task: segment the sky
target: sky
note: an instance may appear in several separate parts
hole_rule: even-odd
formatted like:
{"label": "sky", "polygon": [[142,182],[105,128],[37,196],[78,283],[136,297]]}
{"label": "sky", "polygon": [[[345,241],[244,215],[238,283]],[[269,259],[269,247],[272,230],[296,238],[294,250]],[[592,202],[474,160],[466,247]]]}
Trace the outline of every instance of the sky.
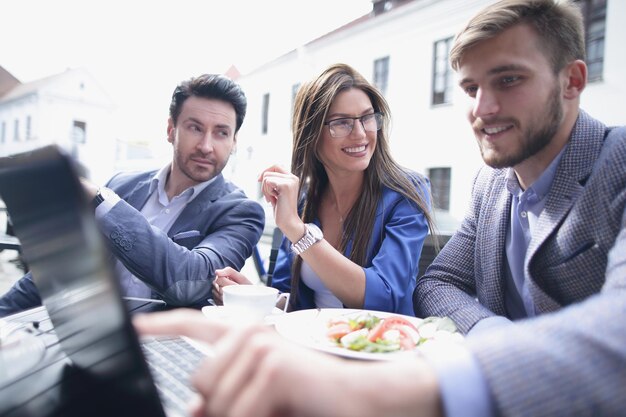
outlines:
{"label": "sky", "polygon": [[114,102],[123,121],[124,137],[165,136],[167,110],[172,91],[180,81],[202,73],[222,73],[234,64],[243,74],[370,11],[372,0],[119,0],[97,1],[73,0],[0,0],[0,64],[22,82],[27,82],[62,72],[68,68],[85,68],[92,74]]}

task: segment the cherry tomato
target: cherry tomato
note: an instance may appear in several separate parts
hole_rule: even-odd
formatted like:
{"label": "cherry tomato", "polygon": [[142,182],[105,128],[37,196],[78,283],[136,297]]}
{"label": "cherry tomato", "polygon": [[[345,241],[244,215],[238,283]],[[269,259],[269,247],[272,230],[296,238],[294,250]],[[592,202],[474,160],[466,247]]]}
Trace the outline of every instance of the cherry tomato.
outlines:
{"label": "cherry tomato", "polygon": [[328,329],[326,333],[327,337],[337,340],[349,333],[353,331],[350,327],[348,323],[343,322],[339,322],[331,325]]}
{"label": "cherry tomato", "polygon": [[[410,321],[403,317],[399,316],[389,316],[378,323],[370,332],[368,336],[368,340],[374,342],[382,337],[384,333],[388,330],[394,329],[398,329],[402,335],[410,337],[406,330],[402,329],[402,326],[407,326],[417,332],[416,328]],[[413,343],[413,347],[416,345]],[[410,340],[413,341],[412,337]]]}

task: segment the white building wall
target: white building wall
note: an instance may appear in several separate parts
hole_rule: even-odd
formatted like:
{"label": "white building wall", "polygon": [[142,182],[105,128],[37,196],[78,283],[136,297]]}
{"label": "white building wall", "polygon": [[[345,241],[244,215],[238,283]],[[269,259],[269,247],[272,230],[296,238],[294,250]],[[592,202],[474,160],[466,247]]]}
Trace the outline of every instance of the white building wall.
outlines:
{"label": "white building wall", "polygon": [[[374,60],[389,55],[389,75],[387,96],[392,112],[391,148],[395,158],[405,166],[425,174],[430,167],[452,167],[450,206],[449,214],[456,220],[462,219],[469,202],[472,180],[482,161],[465,115],[468,104],[454,79],[455,87],[451,104],[431,106],[433,42],[452,36],[480,9],[494,1],[490,0],[419,0],[362,23],[328,35],[279,58],[248,74],[243,75],[239,80],[248,98],[248,114],[239,135],[238,154],[231,163],[230,177],[251,196],[257,196],[256,179],[260,170],[276,162],[289,168],[291,147],[291,127],[292,85],[308,80],[332,63],[344,62],[353,66],[369,80],[373,79]],[[621,44],[626,37],[626,31],[622,22],[626,14],[626,1],[608,0],[604,72],[604,80],[589,85],[583,96],[582,107],[594,116],[610,124],[623,124],[626,120],[626,108],[623,104],[626,91],[626,83],[623,74],[626,64],[626,55]],[[269,118],[269,132],[265,135],[261,135],[262,100],[265,93],[270,93]]]}
{"label": "white building wall", "polygon": [[[7,127],[5,142],[0,144],[0,156],[23,152],[51,144],[57,144],[69,152],[74,153],[87,170],[88,177],[98,184],[104,183],[110,176],[115,162],[115,144],[112,125],[113,106],[106,94],[86,71],[76,69],[32,83],[26,94],[0,101],[0,121],[6,121]],[[75,119],[86,123],[86,143],[73,143],[73,127]],[[14,121],[17,117],[20,121],[20,141],[14,141]],[[26,138],[26,119],[29,115],[31,119],[31,138]]]}

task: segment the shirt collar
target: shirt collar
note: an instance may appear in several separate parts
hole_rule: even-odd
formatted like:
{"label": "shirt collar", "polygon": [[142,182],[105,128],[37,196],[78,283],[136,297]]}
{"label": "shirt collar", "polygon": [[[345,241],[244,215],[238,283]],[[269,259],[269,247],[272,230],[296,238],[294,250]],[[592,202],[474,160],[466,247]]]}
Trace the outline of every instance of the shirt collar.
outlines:
{"label": "shirt collar", "polygon": [[567,146],[565,146],[553,160],[539,177],[527,190],[523,191],[520,186],[517,177],[513,168],[508,168],[506,175],[506,186],[508,191],[513,195],[518,197],[523,194],[536,196],[538,200],[542,200],[548,193],[555,176],[561,158]]}
{"label": "shirt collar", "polygon": [[[159,201],[163,199],[167,202],[167,195],[165,191],[165,187],[171,167],[171,162],[155,173],[150,182],[149,193],[152,194],[158,188]],[[194,199],[208,186],[216,180],[217,176],[209,180],[188,188],[173,198],[187,198],[189,203]]]}

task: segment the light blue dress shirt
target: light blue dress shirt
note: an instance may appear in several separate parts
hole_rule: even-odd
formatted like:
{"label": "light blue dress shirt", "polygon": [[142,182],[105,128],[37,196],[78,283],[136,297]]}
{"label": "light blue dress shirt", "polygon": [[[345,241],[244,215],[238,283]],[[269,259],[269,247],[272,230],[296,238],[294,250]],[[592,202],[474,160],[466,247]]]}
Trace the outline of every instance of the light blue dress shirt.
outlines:
{"label": "light blue dress shirt", "polygon": [[522,190],[513,169],[509,169],[506,186],[512,197],[510,220],[505,245],[506,249],[507,267],[505,273],[505,304],[509,318],[518,319],[535,316],[535,307],[528,289],[528,278],[525,271],[526,251],[535,232],[538,219],[544,208],[547,195],[551,187],[562,152],[562,150],[536,181],[527,190]]}
{"label": "light blue dress shirt", "polygon": [[[165,190],[171,164],[168,164],[156,173],[151,180],[148,199],[140,211],[151,225],[167,233],[185,207],[211,183],[213,179],[188,188],[170,200]],[[132,274],[128,270],[120,261],[116,260],[114,268],[116,273],[119,278],[123,295],[129,297],[152,298],[152,290],[147,284]],[[110,199],[105,199],[96,209],[95,217],[98,219],[106,215],[119,201],[119,197],[115,196]]]}

